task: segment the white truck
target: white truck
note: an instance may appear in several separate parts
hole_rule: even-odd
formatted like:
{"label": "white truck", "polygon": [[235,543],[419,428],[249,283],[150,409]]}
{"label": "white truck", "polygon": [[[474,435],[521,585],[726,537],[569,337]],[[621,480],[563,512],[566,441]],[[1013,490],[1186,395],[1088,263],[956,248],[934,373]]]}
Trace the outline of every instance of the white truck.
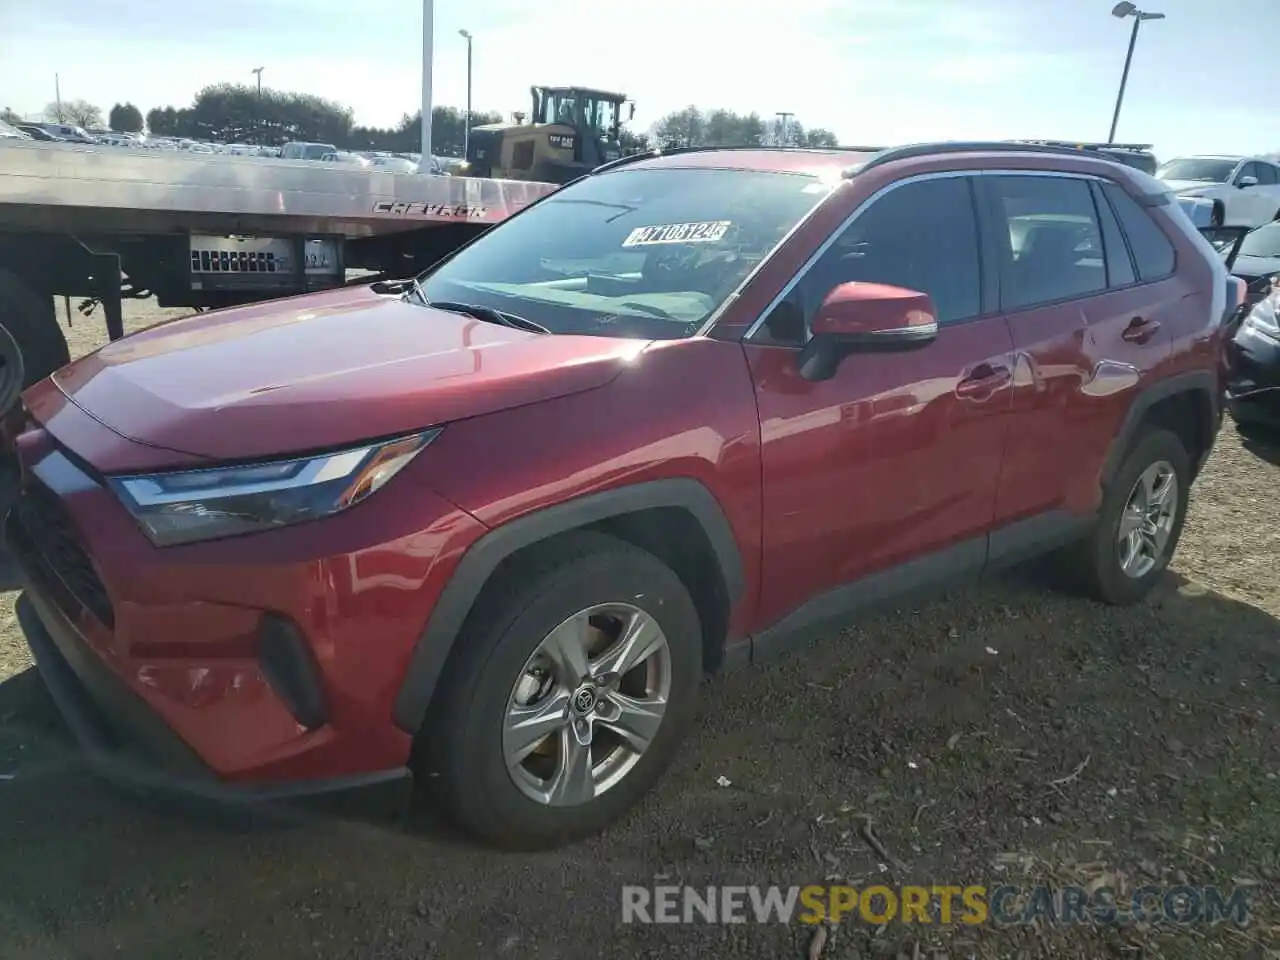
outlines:
{"label": "white truck", "polygon": [[54,297],[78,298],[89,309],[100,304],[110,339],[123,337],[122,299],[154,296],[160,305],[206,309],[271,299],[344,285],[348,268],[372,271],[362,282],[413,275],[556,187],[550,184],[369,170],[317,162],[67,144],[0,138],[0,412],[8,408],[21,390],[69,360]]}

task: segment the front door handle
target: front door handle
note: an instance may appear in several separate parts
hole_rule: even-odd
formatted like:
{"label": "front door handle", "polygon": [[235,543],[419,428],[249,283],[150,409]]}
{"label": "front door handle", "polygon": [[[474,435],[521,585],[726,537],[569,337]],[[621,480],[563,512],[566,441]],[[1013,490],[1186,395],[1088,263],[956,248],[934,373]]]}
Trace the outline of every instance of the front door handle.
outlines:
{"label": "front door handle", "polygon": [[975,399],[985,399],[997,390],[1011,382],[1013,378],[1012,371],[1006,365],[984,362],[967,371],[955,388],[956,395],[964,398]]}
{"label": "front door handle", "polygon": [[1140,317],[1134,317],[1120,336],[1127,342],[1138,344],[1146,344],[1160,329],[1160,322]]}

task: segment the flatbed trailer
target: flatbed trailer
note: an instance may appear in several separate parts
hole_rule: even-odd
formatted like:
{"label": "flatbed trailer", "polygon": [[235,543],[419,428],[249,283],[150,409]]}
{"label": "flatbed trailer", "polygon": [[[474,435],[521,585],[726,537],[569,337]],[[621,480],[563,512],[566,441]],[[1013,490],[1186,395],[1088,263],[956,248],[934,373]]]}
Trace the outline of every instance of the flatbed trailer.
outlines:
{"label": "flatbed trailer", "polygon": [[348,269],[371,271],[362,281],[413,275],[557,187],[545,183],[385,172],[313,162],[13,140],[0,142],[0,399],[0,410],[12,403],[19,387],[35,382],[67,362],[68,350],[55,310],[55,297],[77,298],[86,309],[101,306],[110,339],[123,337],[122,299],[154,296],[160,306],[207,309],[272,299],[345,285]]}

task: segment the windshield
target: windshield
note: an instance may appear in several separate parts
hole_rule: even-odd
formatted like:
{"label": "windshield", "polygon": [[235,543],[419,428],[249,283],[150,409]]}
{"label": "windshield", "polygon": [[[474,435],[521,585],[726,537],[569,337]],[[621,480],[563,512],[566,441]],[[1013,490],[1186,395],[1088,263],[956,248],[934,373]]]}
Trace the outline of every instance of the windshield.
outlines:
{"label": "windshield", "polygon": [[1225,183],[1239,162],[1229,159],[1203,159],[1190,158],[1172,160],[1160,167],[1156,174],[1159,179]]}
{"label": "windshield", "polygon": [[618,123],[619,104],[597,99],[585,99],[584,103],[585,121],[587,126],[604,135],[610,134]]}
{"label": "windshield", "polygon": [[714,169],[622,170],[585,179],[558,192],[490,232],[421,279],[427,300],[464,302],[522,316],[554,332],[652,339],[691,337],[785,236],[832,188],[815,177],[800,174]]}
{"label": "windshield", "polygon": [[1149,175],[1154,175],[1158,169],[1154,155],[1135,151],[1109,150],[1104,149],[1102,152],[1106,158],[1139,170]]}
{"label": "windshield", "polygon": [[1238,255],[1274,258],[1280,258],[1280,223],[1270,223],[1252,231],[1243,239]]}

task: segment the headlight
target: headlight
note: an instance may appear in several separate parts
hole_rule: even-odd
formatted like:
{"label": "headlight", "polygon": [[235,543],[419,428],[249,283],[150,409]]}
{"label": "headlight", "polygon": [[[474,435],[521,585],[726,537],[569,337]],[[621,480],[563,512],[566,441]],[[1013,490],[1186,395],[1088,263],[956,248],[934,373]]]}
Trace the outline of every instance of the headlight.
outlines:
{"label": "headlight", "polygon": [[1241,325],[1241,330],[1260,334],[1274,340],[1280,340],[1280,319],[1277,315],[1277,301],[1280,296],[1280,292],[1273,292],[1255,305]]}
{"label": "headlight", "polygon": [[110,478],[112,487],[157,547],[255,532],[328,516],[361,502],[382,487],[438,435],[438,428],[408,436],[330,453],[287,460],[204,469]]}

